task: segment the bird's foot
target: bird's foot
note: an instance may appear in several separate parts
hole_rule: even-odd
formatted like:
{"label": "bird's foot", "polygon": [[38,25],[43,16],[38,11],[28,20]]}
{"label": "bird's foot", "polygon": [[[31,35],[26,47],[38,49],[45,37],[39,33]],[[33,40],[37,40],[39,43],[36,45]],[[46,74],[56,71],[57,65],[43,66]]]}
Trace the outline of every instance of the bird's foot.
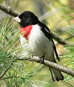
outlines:
{"label": "bird's foot", "polygon": [[32,58],[28,58],[29,62],[31,59]]}
{"label": "bird's foot", "polygon": [[30,60],[34,57],[33,56],[32,54],[29,59],[28,57],[28,60]]}
{"label": "bird's foot", "polygon": [[40,64],[43,64],[44,62],[44,58],[41,57],[40,60]]}

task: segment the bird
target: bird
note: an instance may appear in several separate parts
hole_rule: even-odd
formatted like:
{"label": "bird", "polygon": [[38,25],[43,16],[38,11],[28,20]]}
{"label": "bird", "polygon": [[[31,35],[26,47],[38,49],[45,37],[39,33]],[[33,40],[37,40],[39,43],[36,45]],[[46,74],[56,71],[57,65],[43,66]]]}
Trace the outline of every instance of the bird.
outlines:
{"label": "bird", "polygon": [[[56,59],[55,59],[56,57],[58,61],[60,61],[56,48],[56,47],[52,38],[52,36],[50,32],[50,29],[43,23],[39,20],[39,19],[33,12],[29,11],[25,11],[23,12],[14,18],[14,21],[18,22],[20,27],[20,31],[21,35],[20,36],[21,44],[26,41],[27,42],[27,46],[29,46],[33,54],[31,54],[40,58],[40,63],[41,63],[45,62],[43,61],[46,60],[56,63]],[[49,69],[51,73],[52,80],[55,81],[64,80],[64,77],[60,70],[55,70],[57,69],[51,68],[49,65]],[[24,46],[23,47],[24,49]]]}

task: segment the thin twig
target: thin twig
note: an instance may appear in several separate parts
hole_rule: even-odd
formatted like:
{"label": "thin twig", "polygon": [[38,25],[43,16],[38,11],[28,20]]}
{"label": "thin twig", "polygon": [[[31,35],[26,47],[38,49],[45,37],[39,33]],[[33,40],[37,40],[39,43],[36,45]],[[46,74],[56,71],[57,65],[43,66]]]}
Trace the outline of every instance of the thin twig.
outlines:
{"label": "thin twig", "polygon": [[69,43],[56,34],[54,32],[50,32],[51,36],[57,41],[58,41],[58,43],[65,45],[71,45],[71,43]]}
{"label": "thin twig", "polygon": [[0,4],[0,9],[8,14],[12,16],[14,16],[14,17],[19,15],[19,13],[13,10],[12,9],[12,8],[5,6]]}
{"label": "thin twig", "polygon": [[0,80],[11,79],[9,78],[13,79],[11,78],[16,78],[27,79],[19,76],[7,76],[9,77],[1,78]]}
{"label": "thin twig", "polygon": [[8,67],[0,77],[1,80],[3,77],[11,67],[13,64],[12,62]]}

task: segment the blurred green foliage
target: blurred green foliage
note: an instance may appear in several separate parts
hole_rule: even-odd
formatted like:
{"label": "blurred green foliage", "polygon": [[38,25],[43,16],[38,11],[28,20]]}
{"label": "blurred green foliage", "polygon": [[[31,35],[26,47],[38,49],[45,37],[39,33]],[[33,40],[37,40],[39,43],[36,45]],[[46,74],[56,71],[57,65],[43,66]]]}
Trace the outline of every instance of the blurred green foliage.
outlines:
{"label": "blurred green foliage", "polygon": [[[22,61],[16,60],[18,61],[12,62],[17,58],[21,58],[23,50],[20,44],[20,40],[19,39],[20,35],[19,30],[20,30],[18,25],[12,21],[12,17],[8,17],[10,16],[8,14],[6,18],[5,16],[4,19],[0,20],[1,24],[0,25],[0,77],[8,67],[13,63],[13,64],[0,81],[0,87],[6,87],[4,86],[11,87],[74,87],[74,77],[71,76],[63,73],[65,78],[65,80],[64,81],[54,82],[52,80],[48,67],[39,64],[34,62],[26,61],[27,60]],[[10,6],[14,9],[15,9],[20,12],[21,12],[25,10],[29,10],[33,12],[40,17],[41,15],[42,17],[45,13],[50,12],[50,13],[45,19],[41,20],[47,24],[52,30],[53,31],[63,38],[70,42],[73,42],[74,40],[74,29],[73,22],[74,24],[73,15],[73,9],[69,8],[72,6],[68,6],[70,0],[51,0],[53,1],[49,0],[36,0],[36,3],[35,0],[7,0],[5,1],[6,5]],[[60,57],[61,60],[60,64],[70,68],[74,69],[74,46],[70,46],[66,45],[67,46],[63,46],[62,51],[63,49],[63,52]],[[37,8],[36,4],[38,5],[39,2],[39,5]],[[38,8],[39,7],[39,10],[35,10]],[[0,3],[2,3],[1,1]],[[61,51],[60,49],[59,51]],[[58,48],[58,45],[57,46]]]}

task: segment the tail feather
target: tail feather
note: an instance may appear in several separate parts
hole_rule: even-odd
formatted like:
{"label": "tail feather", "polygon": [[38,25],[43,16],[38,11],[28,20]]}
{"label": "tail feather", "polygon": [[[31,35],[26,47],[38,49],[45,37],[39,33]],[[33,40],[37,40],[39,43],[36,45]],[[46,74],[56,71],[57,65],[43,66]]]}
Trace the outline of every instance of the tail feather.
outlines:
{"label": "tail feather", "polygon": [[65,79],[64,78],[61,72],[58,70],[51,68],[50,69],[51,75],[52,77],[53,82],[54,81],[58,80],[57,81],[61,80]]}

